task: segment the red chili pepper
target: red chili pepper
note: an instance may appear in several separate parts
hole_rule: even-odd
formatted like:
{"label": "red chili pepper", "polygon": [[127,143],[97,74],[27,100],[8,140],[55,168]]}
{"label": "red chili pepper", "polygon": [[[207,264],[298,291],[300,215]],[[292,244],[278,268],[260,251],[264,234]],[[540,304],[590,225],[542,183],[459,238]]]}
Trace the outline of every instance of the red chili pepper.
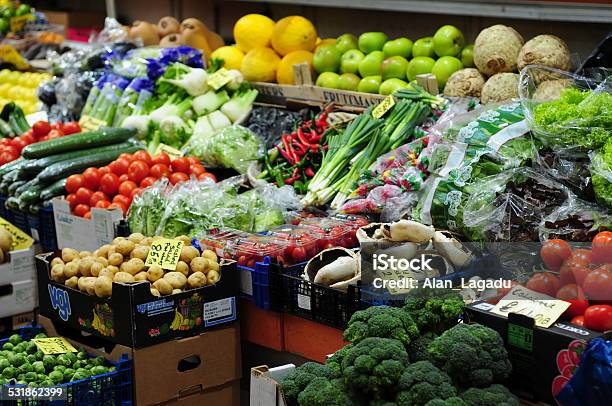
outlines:
{"label": "red chili pepper", "polygon": [[299,178],[300,173],[298,172],[300,172],[300,168],[296,167],[295,169],[294,167],[294,170],[292,174],[292,178],[297,178],[295,177]]}
{"label": "red chili pepper", "polygon": [[291,146],[294,147],[296,153],[300,155],[301,156],[305,155],[308,151],[308,148],[305,146],[301,144],[297,143]]}
{"label": "red chili pepper", "polygon": [[295,163],[294,159],[279,145],[276,147],[280,154],[292,165],[296,164]]}
{"label": "red chili pepper", "polygon": [[304,171],[305,175],[308,177],[313,177],[315,174],[314,170],[310,167],[307,167]]}
{"label": "red chili pepper", "polygon": [[287,153],[290,157],[292,157],[293,162],[290,161],[290,163],[295,164],[299,162],[299,158],[295,153],[295,152],[291,146],[291,144],[287,135],[283,135],[281,138],[282,141]]}
{"label": "red chili pepper", "polygon": [[296,180],[292,177],[293,178],[288,178],[284,180],[284,182],[286,185],[290,185],[294,183],[295,181]]}
{"label": "red chili pepper", "polygon": [[297,134],[299,140],[304,146],[308,148],[312,151],[317,151],[318,149],[318,145],[313,144],[309,143],[304,134],[301,129],[298,129]]}

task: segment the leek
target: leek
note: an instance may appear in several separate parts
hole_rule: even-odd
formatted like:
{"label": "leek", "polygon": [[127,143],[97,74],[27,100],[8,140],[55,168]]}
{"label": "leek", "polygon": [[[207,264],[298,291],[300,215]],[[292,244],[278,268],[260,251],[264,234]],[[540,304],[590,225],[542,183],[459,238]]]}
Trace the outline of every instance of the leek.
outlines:
{"label": "leek", "polygon": [[255,100],[258,94],[258,90],[252,89],[239,94],[235,94],[229,101],[221,106],[221,111],[231,120],[233,124],[239,124],[247,118],[251,111]]}

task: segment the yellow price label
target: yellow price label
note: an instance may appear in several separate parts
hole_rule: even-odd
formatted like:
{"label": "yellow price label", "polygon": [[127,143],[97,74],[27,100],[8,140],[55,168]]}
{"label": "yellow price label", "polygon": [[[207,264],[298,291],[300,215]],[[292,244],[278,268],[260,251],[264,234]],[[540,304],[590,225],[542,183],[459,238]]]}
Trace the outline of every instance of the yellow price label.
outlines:
{"label": "yellow price label", "polygon": [[183,246],[183,241],[171,239],[159,238],[152,242],[148,255],[145,262],[145,267],[150,267],[156,265],[166,270],[172,271],[176,270],[177,263],[179,262],[180,256]]}
{"label": "yellow price label", "polygon": [[20,70],[24,70],[29,68],[29,64],[13,46],[4,44],[0,46],[0,59],[6,62],[13,64],[16,68]]}
{"label": "yellow price label", "polygon": [[567,309],[571,303],[561,300],[555,299],[551,297],[528,289],[517,285],[510,290],[507,295],[502,298],[490,312],[506,317],[511,313],[520,314],[534,319],[536,326],[547,328],[551,326]]}
{"label": "yellow price label", "polygon": [[232,77],[228,70],[224,68],[221,68],[210,76],[207,81],[208,85],[212,87],[215,91],[219,89],[232,80]]}
{"label": "yellow price label", "polygon": [[179,158],[183,156],[183,153],[179,150],[165,144],[161,143],[157,148],[155,154],[156,155],[157,155],[163,152],[167,154],[171,159],[174,159]]}
{"label": "yellow price label", "polygon": [[10,223],[6,220],[4,218],[0,218],[0,226],[10,233],[13,238],[13,243],[10,251],[28,249],[34,244],[34,239],[26,233]]}
{"label": "yellow price label", "polygon": [[10,31],[14,33],[21,31],[24,27],[27,22],[35,19],[35,17],[31,14],[26,14],[26,15],[11,17],[9,23],[10,27]]}
{"label": "yellow price label", "polygon": [[395,104],[395,100],[393,96],[389,95],[375,107],[372,111],[372,116],[377,119],[380,118],[386,114]]}
{"label": "yellow price label", "polygon": [[50,337],[46,338],[31,339],[31,341],[35,343],[38,348],[43,354],[47,355],[60,354],[64,354],[70,352],[79,352],[70,342],[68,342],[65,338],[61,337]]}
{"label": "yellow price label", "polygon": [[79,125],[83,131],[97,131],[100,127],[108,125],[106,121],[93,117],[86,115],[82,115],[79,121]]}

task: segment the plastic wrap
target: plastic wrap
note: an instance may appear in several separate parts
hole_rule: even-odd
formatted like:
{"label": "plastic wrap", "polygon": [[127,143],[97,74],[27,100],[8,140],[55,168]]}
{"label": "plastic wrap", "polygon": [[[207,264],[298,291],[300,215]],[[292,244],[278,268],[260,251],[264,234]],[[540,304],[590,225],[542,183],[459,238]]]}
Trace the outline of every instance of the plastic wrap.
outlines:
{"label": "plastic wrap", "polygon": [[609,140],[601,150],[590,153],[591,163],[589,169],[592,176],[593,187],[596,199],[600,204],[612,210],[612,140]]}
{"label": "plastic wrap", "polygon": [[535,170],[547,173],[551,177],[562,183],[571,189],[573,193],[582,198],[589,201],[594,201],[595,197],[589,168],[591,161],[587,153],[575,151],[559,151],[555,152],[549,149],[545,149],[540,151],[533,162],[533,166]]}
{"label": "plastic wrap", "polygon": [[597,233],[601,231],[612,230],[612,215],[597,205],[578,199],[574,199],[559,207],[543,219],[539,227],[539,233],[540,241],[552,239],[560,239],[577,242],[591,242]]}
{"label": "plastic wrap", "polygon": [[166,198],[171,186],[167,178],[162,178],[150,187],[146,188],[140,196],[135,196],[129,208],[127,219],[131,232],[135,233],[139,232],[146,236],[154,236],[157,228],[165,209],[166,203]]}
{"label": "plastic wrap", "polygon": [[113,122],[113,126],[117,127],[120,126],[124,119],[130,115],[137,114],[141,111],[145,102],[153,95],[155,83],[147,78],[135,78],[130,83],[119,99]]}
{"label": "plastic wrap", "polygon": [[110,17],[106,17],[105,20],[104,27],[98,34],[95,38],[93,42],[100,44],[109,44],[122,41],[129,41],[130,39],[128,33],[120,23],[114,18]]}

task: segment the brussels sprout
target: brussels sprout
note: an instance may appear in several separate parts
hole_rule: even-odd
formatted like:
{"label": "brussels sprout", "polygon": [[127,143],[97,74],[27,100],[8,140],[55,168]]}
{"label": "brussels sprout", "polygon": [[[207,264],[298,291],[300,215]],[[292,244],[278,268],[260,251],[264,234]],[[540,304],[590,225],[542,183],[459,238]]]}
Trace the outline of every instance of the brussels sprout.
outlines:
{"label": "brussels sprout", "polygon": [[4,358],[0,359],[0,371],[1,371],[6,368],[10,366],[12,366],[11,365],[8,359]]}
{"label": "brussels sprout", "polygon": [[62,365],[56,365],[53,370],[60,371],[63,375],[64,371],[68,368],[66,366]]}
{"label": "brussels sprout", "polygon": [[42,351],[38,351],[34,354],[36,358],[36,360],[41,361],[44,359],[44,355],[45,355]]}
{"label": "brussels sprout", "polygon": [[17,353],[25,353],[25,348],[26,344],[22,342],[14,346],[14,347],[13,351]]}
{"label": "brussels sprout", "polygon": [[72,382],[89,378],[89,376],[87,373],[81,372],[76,372],[73,376],[70,381]]}
{"label": "brussels sprout", "polygon": [[76,353],[72,353],[70,352],[65,354],[64,355],[70,360],[71,364],[71,365],[77,361],[77,357]]}
{"label": "brussels sprout", "polygon": [[44,355],[43,360],[42,360],[46,370],[48,371],[52,371],[56,365],[56,357],[53,355]]}
{"label": "brussels sprout", "polygon": [[34,361],[36,362],[32,363],[33,369],[36,373],[39,373],[44,374],[46,371],[44,364],[42,361]]}
{"label": "brussels sprout", "polygon": [[19,353],[15,353],[9,357],[9,360],[12,365],[16,367],[18,367],[22,365],[26,362],[25,356],[24,355]]}
{"label": "brussels sprout", "polygon": [[105,365],[106,361],[104,357],[100,356],[93,358],[90,359],[89,364],[92,366],[101,366]]}
{"label": "brussels sprout", "polygon": [[17,345],[23,341],[22,337],[18,334],[14,334],[9,337],[8,342],[16,346]]}
{"label": "brussels sprout", "polygon": [[48,336],[44,333],[41,333],[37,334],[34,338],[38,339],[43,338],[47,338]]}
{"label": "brussels sprout", "polygon": [[56,362],[57,364],[67,366],[65,367],[70,367],[72,364],[71,360],[65,355],[67,354],[62,354],[57,357]]}
{"label": "brussels sprout", "polygon": [[28,382],[32,382],[37,380],[38,376],[36,372],[27,372],[26,374],[25,372],[24,380]]}
{"label": "brussels sprout", "polygon": [[55,385],[51,380],[45,379],[40,382],[40,386],[45,387],[49,386],[53,386]]}
{"label": "brussels sprout", "polygon": [[63,373],[59,371],[52,371],[48,376],[49,379],[56,384],[62,383],[64,378]]}
{"label": "brussels sprout", "polygon": [[7,342],[3,344],[2,349],[8,351],[12,351],[14,350],[14,346],[11,342]]}
{"label": "brussels sprout", "polygon": [[28,354],[26,357],[26,362],[33,364],[36,360],[37,362],[35,355],[33,354]]}
{"label": "brussels sprout", "polygon": [[90,371],[92,376],[101,375],[107,373],[107,368],[103,366],[95,366],[90,369]]}
{"label": "brussels sprout", "polygon": [[7,379],[10,379],[16,377],[17,373],[16,368],[12,367],[14,366],[10,366],[5,368],[2,370],[2,376]]}
{"label": "brussels sprout", "polygon": [[70,380],[75,373],[76,372],[74,369],[70,368],[66,368],[64,372],[63,371],[64,381],[70,381]]}
{"label": "brussels sprout", "polygon": [[45,380],[47,380],[47,375],[43,373],[38,373],[37,375],[37,379],[40,383],[41,382]]}
{"label": "brussels sprout", "polygon": [[77,359],[80,360],[87,360],[88,356],[86,352],[84,351],[79,351],[77,354]]}
{"label": "brussels sprout", "polygon": [[26,373],[33,372],[34,370],[32,364],[25,362],[18,367],[18,373]]}
{"label": "brussels sprout", "polygon": [[38,350],[38,348],[34,342],[30,341],[25,344],[25,349],[28,354],[35,354]]}

